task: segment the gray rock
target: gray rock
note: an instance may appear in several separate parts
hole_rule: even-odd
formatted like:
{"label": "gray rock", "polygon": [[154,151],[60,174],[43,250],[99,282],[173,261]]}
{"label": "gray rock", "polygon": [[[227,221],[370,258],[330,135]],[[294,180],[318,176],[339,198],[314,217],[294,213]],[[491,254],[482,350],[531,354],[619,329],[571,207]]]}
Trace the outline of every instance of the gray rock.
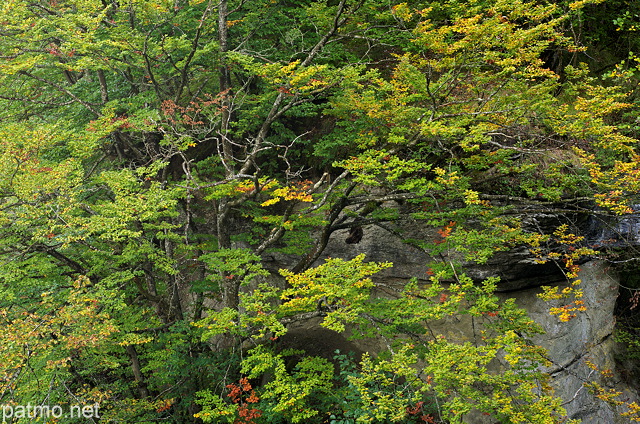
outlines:
{"label": "gray rock", "polygon": [[[544,329],[545,333],[534,337],[532,341],[546,348],[552,365],[544,370],[551,375],[556,394],[563,400],[568,417],[590,424],[621,424],[629,421],[619,416],[621,411],[596,398],[583,384],[593,380],[606,388],[614,389],[624,393],[624,399],[638,402],[639,396],[622,378],[614,357],[617,347],[612,335],[615,323],[614,309],[618,293],[619,282],[616,273],[604,261],[592,260],[582,264],[579,275],[586,309],[568,322],[560,322],[557,317],[549,314],[549,308],[555,305],[538,298],[542,285],[567,285],[566,280],[559,266],[553,263],[542,265],[535,262],[525,247],[499,253],[484,265],[467,264],[466,271],[471,277],[479,281],[490,276],[502,277],[497,293],[504,298],[515,298],[517,303],[528,312],[529,316]],[[393,262],[394,266],[376,276],[376,281],[383,285],[400,285],[412,278],[427,281],[429,265],[434,259],[422,250],[403,243],[398,233],[413,238],[434,239],[436,228],[427,228],[419,223],[406,220],[395,227],[391,232],[379,227],[370,225],[363,228],[362,237],[357,243],[346,243],[350,231],[336,231],[316,266],[329,256],[350,259],[363,253],[369,261]],[[373,353],[384,345],[378,341],[360,341],[353,345],[341,338],[331,341],[331,334],[326,332],[314,333],[307,327],[294,330],[291,336],[293,345],[301,341],[328,354],[337,348],[346,348],[361,353],[367,351]],[[474,340],[479,330],[470,323],[469,319],[457,317],[433,324],[435,330],[458,340]],[[470,414],[465,421],[471,424],[483,424],[486,417],[481,414]],[[631,221],[620,224],[625,228],[635,230],[639,225]],[[287,262],[287,258],[275,258],[280,264]],[[610,370],[611,374],[605,377],[600,372]],[[310,340],[314,334],[319,336],[319,341]],[[449,252],[450,257],[456,257],[456,252]],[[595,365],[595,371],[589,364]]]}
{"label": "gray rock", "polygon": [[[625,393],[625,398],[631,401],[638,399],[638,395],[615,375],[619,372],[614,357],[616,346],[612,336],[615,324],[614,309],[618,293],[619,282],[615,273],[605,261],[593,260],[581,265],[580,277],[586,309],[568,322],[561,322],[549,313],[549,308],[554,305],[539,298],[540,285],[566,285],[567,281],[557,265],[552,263],[541,265],[536,263],[525,248],[498,254],[488,264],[467,266],[467,273],[478,281],[494,274],[503,278],[499,290],[504,298],[515,298],[517,303],[545,330],[545,334],[538,335],[531,341],[546,348],[553,365],[545,370],[550,373],[556,393],[563,401],[568,417],[595,424],[621,424],[628,421],[619,415],[619,411],[597,398],[584,386],[585,382],[594,381],[602,385]],[[363,252],[369,260],[394,262],[394,267],[381,276],[382,282],[398,283],[412,277],[425,278],[429,262],[434,259],[415,248],[407,246],[378,227],[367,227],[359,244],[346,244],[343,239],[347,234],[337,236],[330,242],[324,254],[328,257],[352,258]],[[467,319],[454,319],[433,324],[453,339],[472,340],[477,336]],[[486,417],[470,414],[466,419],[467,423],[481,424]],[[611,370],[613,377],[603,377],[600,371]],[[595,365],[595,371],[587,363]],[[422,229],[423,234],[430,231]]]}

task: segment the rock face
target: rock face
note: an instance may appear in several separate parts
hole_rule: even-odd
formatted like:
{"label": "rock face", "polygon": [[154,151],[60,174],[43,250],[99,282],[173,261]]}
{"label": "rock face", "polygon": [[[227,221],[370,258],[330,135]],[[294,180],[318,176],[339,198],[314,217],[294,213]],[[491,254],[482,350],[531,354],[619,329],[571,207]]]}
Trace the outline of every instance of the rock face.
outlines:
{"label": "rock face", "polygon": [[[490,264],[468,268],[469,275],[480,280],[494,274],[502,277],[503,283],[499,288],[500,296],[514,298],[546,332],[532,340],[548,350],[548,357],[553,364],[546,371],[550,373],[557,395],[564,400],[564,406],[570,418],[581,420],[584,424],[615,424],[629,422],[613,408],[590,393],[583,383],[594,380],[606,388],[624,392],[622,398],[630,401],[639,400],[636,392],[625,384],[619,374],[614,357],[616,346],[613,335],[615,321],[614,312],[619,286],[615,270],[611,269],[606,262],[594,259],[582,264],[579,276],[587,310],[568,322],[559,322],[558,318],[549,314],[550,304],[537,297],[541,285],[561,285],[567,283],[556,265],[538,265],[523,251],[516,250],[496,257]],[[348,260],[363,252],[370,261],[392,261],[395,266],[379,276],[385,283],[401,282],[412,277],[426,279],[427,265],[432,259],[422,251],[412,248],[393,238],[381,228],[371,226],[364,229],[361,240],[357,243],[344,243],[349,235],[347,231],[334,237],[325,250],[325,257],[340,257]],[[447,330],[465,339],[474,338],[464,321],[459,321],[459,328],[452,327]],[[475,424],[484,423],[483,417],[469,416],[467,422]],[[605,377],[599,371],[610,370],[611,374]],[[412,233],[428,231],[416,227]],[[359,347],[363,350],[370,350],[365,347]],[[595,365],[595,371],[589,364]]]}
{"label": "rock face", "polygon": [[632,245],[636,246],[640,245],[640,204],[631,206],[634,212],[620,217],[612,217],[607,215],[590,217],[584,230],[585,235],[590,244],[599,247],[623,247]]}
{"label": "rock face", "polygon": [[[638,398],[615,376],[616,366],[614,358],[616,344],[613,337],[615,304],[618,293],[618,281],[614,272],[605,262],[593,260],[582,265],[579,277],[582,281],[581,287],[584,292],[584,300],[587,310],[566,323],[558,322],[557,318],[549,314],[548,310],[550,305],[536,297],[537,290],[527,290],[512,294],[520,305],[526,309],[531,317],[544,328],[545,333],[536,337],[534,341],[548,350],[548,357],[554,364],[545,371],[550,372],[557,395],[564,400],[564,406],[570,418],[577,419],[586,424],[623,423],[628,421],[619,416],[619,411],[614,411],[609,405],[592,395],[582,384],[588,381],[594,381],[606,387],[626,392],[625,398]],[[611,370],[614,378],[605,378],[599,371]],[[588,363],[595,364],[596,370],[591,368]]]}

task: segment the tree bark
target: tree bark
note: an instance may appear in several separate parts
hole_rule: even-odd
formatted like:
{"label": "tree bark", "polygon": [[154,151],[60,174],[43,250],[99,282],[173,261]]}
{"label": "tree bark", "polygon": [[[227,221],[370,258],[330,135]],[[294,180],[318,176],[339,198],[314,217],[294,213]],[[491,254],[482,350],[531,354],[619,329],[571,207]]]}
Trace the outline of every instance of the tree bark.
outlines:
{"label": "tree bark", "polygon": [[141,398],[146,398],[150,395],[143,375],[141,371],[141,367],[136,349],[133,345],[127,345],[125,348],[128,355],[130,359],[134,378],[138,386],[138,390]]}
{"label": "tree bark", "polygon": [[233,161],[232,144],[228,137],[228,133],[231,116],[231,83],[230,72],[225,55],[228,50],[228,33],[227,28],[228,6],[227,0],[221,0],[218,7],[218,38],[220,53],[219,78],[219,87],[222,99],[221,104],[221,116],[220,139],[222,146],[222,158],[226,171],[227,177],[232,176],[234,167]]}
{"label": "tree bark", "polygon": [[97,74],[100,86],[101,98],[103,104],[107,103],[109,101],[108,90],[106,79],[104,72],[102,69],[98,69]]}

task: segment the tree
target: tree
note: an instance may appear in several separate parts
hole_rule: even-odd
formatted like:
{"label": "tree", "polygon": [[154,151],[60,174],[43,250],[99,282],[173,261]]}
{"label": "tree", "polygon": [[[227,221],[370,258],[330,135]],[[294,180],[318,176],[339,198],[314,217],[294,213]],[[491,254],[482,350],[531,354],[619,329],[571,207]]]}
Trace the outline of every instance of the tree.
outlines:
{"label": "tree", "polygon": [[[507,204],[514,200],[529,207],[546,208],[557,202],[577,210],[586,196],[622,212],[626,210],[615,191],[621,180],[635,176],[634,140],[618,132],[609,117],[626,107],[624,89],[589,78],[586,67],[565,66],[561,77],[542,60],[550,48],[575,49],[574,43],[561,30],[583,3],[551,4],[536,1],[390,4],[373,0],[317,2],[308,1],[100,0],[13,0],[0,5],[0,90],[2,255],[3,381],[0,397],[7,403],[100,404],[103,420],[238,422],[459,422],[474,408],[503,422],[563,422],[563,411],[538,366],[546,362],[545,354],[527,338],[538,329],[513,302],[498,303],[495,277],[476,283],[465,274],[464,263],[484,263],[494,252],[525,244],[543,260],[565,259],[568,278],[575,280],[575,258],[592,252],[581,246],[565,254],[540,247],[555,236],[561,247],[578,243],[564,227],[552,234],[535,233],[521,226],[522,213]],[[386,299],[377,298],[371,277],[391,264],[339,259],[317,263],[332,236],[349,229],[355,243],[366,225],[379,225],[435,258],[428,277],[417,276]],[[332,360],[278,345],[290,324],[318,317],[327,329],[386,340],[388,350],[357,362],[340,353]],[[430,323],[450,317],[470,317],[485,326],[484,340],[476,345],[429,332]],[[433,228],[431,239],[411,239],[400,234],[396,222],[405,213]],[[578,286],[567,293],[546,295],[567,297],[567,306],[555,312],[564,320],[581,309]],[[294,258],[278,275],[265,265],[274,251]],[[539,157],[552,154],[562,160],[542,161]],[[580,155],[587,168],[576,165]]]}

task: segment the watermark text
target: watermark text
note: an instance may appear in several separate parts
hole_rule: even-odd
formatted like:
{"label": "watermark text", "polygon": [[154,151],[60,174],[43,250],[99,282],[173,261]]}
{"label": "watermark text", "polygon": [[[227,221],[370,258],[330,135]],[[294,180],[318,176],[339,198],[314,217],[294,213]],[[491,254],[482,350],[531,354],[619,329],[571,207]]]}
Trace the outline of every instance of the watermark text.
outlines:
{"label": "watermark text", "polygon": [[66,409],[59,405],[34,405],[28,403],[25,405],[4,405],[0,406],[2,414],[2,423],[10,422],[14,419],[26,418],[30,419],[43,418],[89,418],[100,418],[99,411],[99,404],[97,403],[90,405],[69,405]]}

